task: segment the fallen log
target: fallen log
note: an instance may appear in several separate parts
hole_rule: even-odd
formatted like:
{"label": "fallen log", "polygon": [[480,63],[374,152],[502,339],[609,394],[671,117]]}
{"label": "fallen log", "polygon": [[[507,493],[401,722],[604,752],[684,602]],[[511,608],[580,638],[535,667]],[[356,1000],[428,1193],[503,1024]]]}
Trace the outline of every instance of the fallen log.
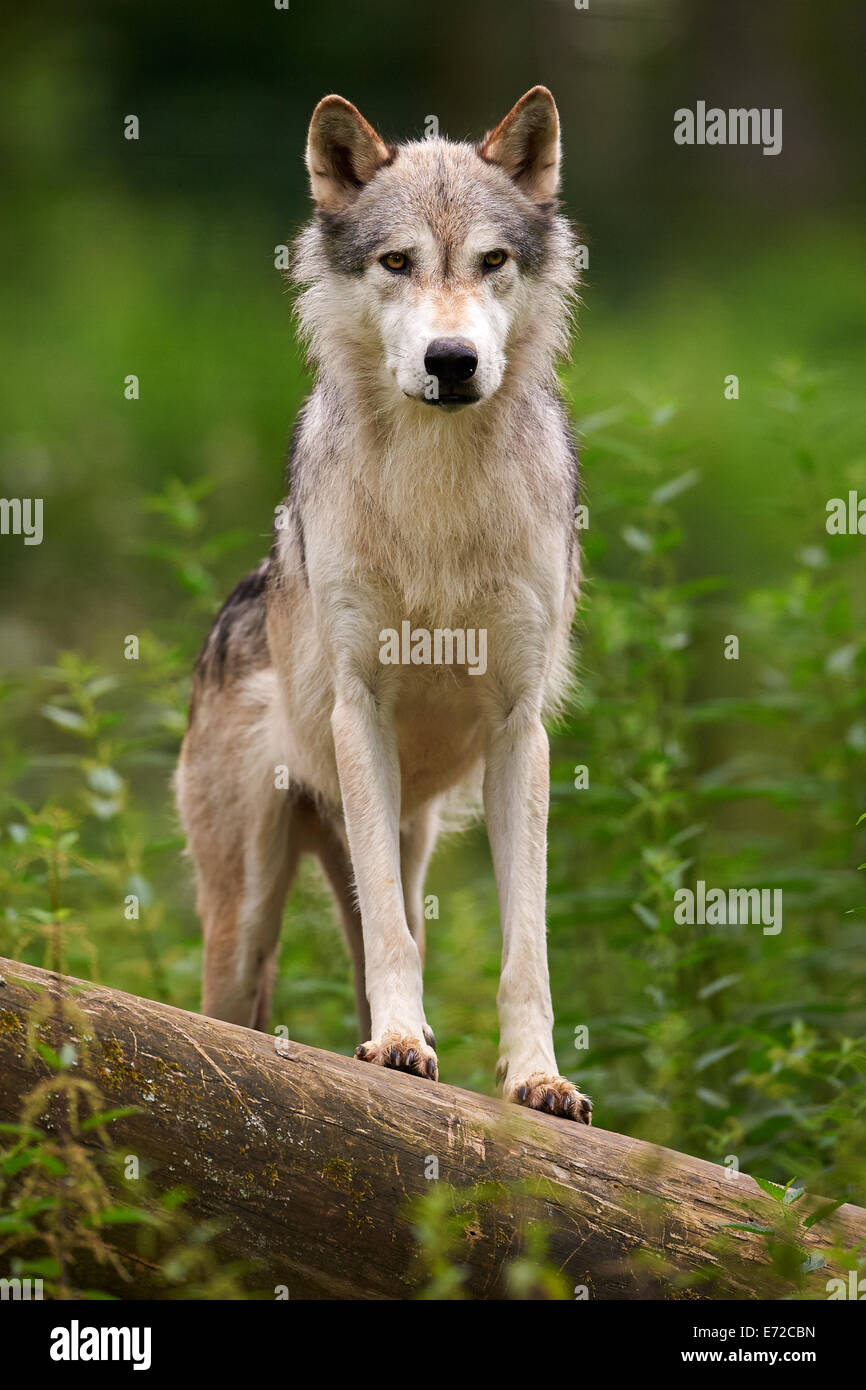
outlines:
{"label": "fallen log", "polygon": [[[26,1040],[37,999],[37,1036],[58,1051],[67,1042],[77,1047],[79,1066],[112,1106],[137,1106],[137,1112],[112,1122],[109,1137],[120,1152],[144,1157],[154,1191],[185,1183],[194,1216],[223,1225],[216,1243],[222,1259],[249,1262],[253,1291],[270,1298],[281,1287],[293,1298],[356,1299],[412,1298],[429,1280],[410,1204],[450,1184],[446,1208],[460,1213],[450,1258],[460,1267],[465,1297],[497,1299],[514,1292],[513,1271],[532,1227],[543,1226],[547,1263],[566,1281],[570,1296],[598,1298],[825,1297],[828,1278],[848,1278],[836,1255],[866,1238],[866,1211],[847,1204],[806,1228],[801,1219],[823,1204],[805,1195],[797,1204],[795,1268],[817,1266],[791,1284],[791,1260],[778,1261],[779,1242],[791,1252],[790,1214],[745,1175],[614,1133],[510,1106],[494,1099],[401,1074],[15,962],[0,960],[0,1121],[17,1122],[23,1098],[48,1071]],[[97,1277],[106,1292],[141,1298],[167,1296],[158,1268],[138,1257],[135,1227],[111,1232],[112,1247],[133,1278],[123,1282],[107,1265]],[[50,1106],[42,1122],[51,1129]]]}

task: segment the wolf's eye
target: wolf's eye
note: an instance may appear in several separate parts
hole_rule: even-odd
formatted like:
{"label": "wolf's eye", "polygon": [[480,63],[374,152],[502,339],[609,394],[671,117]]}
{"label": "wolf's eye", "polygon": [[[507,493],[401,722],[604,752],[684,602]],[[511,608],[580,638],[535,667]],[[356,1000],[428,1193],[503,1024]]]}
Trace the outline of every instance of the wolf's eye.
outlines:
{"label": "wolf's eye", "polygon": [[507,259],[507,253],[499,248],[486,253],[483,259],[483,266],[485,270],[491,270],[500,268]]}
{"label": "wolf's eye", "polygon": [[386,269],[394,273],[400,273],[405,272],[408,268],[408,258],[404,253],[392,252],[381,257],[380,262]]}

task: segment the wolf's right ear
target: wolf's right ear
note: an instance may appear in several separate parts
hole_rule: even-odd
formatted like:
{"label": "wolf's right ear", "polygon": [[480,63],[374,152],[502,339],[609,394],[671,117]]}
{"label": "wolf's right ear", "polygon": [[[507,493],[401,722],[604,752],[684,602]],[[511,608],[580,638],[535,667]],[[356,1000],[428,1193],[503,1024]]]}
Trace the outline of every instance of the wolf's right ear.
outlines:
{"label": "wolf's right ear", "polygon": [[392,152],[375,131],[352,104],[338,95],[331,95],[322,99],[315,109],[311,120],[306,151],[306,164],[310,176],[312,196],[318,207],[324,212],[337,212],[349,205],[357,196],[360,190],[392,156]]}

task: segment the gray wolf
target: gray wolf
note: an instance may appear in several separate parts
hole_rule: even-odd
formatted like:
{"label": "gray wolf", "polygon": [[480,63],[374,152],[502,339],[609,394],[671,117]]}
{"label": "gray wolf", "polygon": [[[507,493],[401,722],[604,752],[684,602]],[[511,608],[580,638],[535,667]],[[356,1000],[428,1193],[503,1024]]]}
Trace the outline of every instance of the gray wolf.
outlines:
{"label": "gray wolf", "polygon": [[[241,1025],[265,1027],[284,901],[301,854],[317,855],[334,890],[355,974],[361,1061],[438,1079],[438,1063],[422,995],[424,876],[440,827],[482,800],[500,902],[503,943],[498,1005],[502,1038],[498,1074],[506,1098],[589,1124],[592,1105],[558,1070],[554,1053],[545,918],[549,752],[544,720],[559,707],[570,685],[569,641],[580,573],[575,534],[577,459],[555,376],[555,360],[567,350],[575,273],[574,238],[558,207],[560,125],[551,93],[536,86],[476,145],[435,138],[390,146],[343,97],[327,96],[312,114],[306,157],[316,214],[296,244],[292,274],[299,288],[298,319],[317,379],[296,426],[289,458],[290,486],[269,558],[238,585],[217,617],[198,661],[175,789],[196,874],[204,941],[203,1012]],[[470,665],[453,634],[484,632],[484,661]],[[385,636],[407,632],[412,639],[409,659],[382,659]],[[451,659],[428,659],[418,635],[449,634]]]}

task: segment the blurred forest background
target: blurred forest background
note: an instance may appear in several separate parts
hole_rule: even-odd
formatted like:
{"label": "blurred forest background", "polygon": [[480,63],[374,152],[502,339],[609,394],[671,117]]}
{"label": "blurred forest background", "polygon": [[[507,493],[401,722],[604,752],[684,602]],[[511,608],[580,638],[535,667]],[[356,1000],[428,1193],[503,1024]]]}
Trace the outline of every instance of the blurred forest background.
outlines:
{"label": "blurred forest background", "polygon": [[[560,1066],[595,1097],[597,1123],[783,1182],[796,1179],[833,1198],[864,1203],[866,978],[865,822],[866,537],[826,535],[826,501],[866,487],[863,412],[866,295],[862,149],[864,11],[841,0],[592,0],[586,12],[566,0],[441,0],[436,6],[291,0],[291,6],[113,2],[7,11],[2,63],[4,189],[0,484],[4,497],[44,497],[43,545],[2,536],[0,952],[40,964],[59,929],[68,971],[188,1008],[198,1008],[201,944],[168,783],[183,729],[191,663],[221,598],[267,549],[291,425],[309,385],[273,252],[309,215],[302,154],[310,111],[323,93],[341,91],[390,139],[421,134],[431,113],[450,136],[477,138],[533,83],[550,85],[563,117],[565,207],[585,229],[590,256],[574,352],[562,378],[581,442],[587,580],[579,621],[580,702],[555,734],[550,852],[550,955]],[[497,1049],[498,914],[484,828],[439,848],[428,882],[441,914],[428,930],[427,1005],[445,1081],[492,1092]],[[347,961],[323,885],[311,865],[289,899],[272,1021],[302,1042],[348,1052],[357,1042]],[[784,151],[675,146],[672,113],[696,103],[784,109]],[[783,888],[784,930],[674,925],[673,892],[702,878],[711,886]],[[140,376],[140,400],[123,398],[127,374]],[[123,139],[126,115],[139,116],[140,140]],[[139,660],[124,659],[126,636],[139,636]],[[724,399],[727,375],[739,376],[739,400]],[[723,656],[729,634],[739,636],[739,661]],[[588,767],[589,788],[575,788],[576,766]]]}

